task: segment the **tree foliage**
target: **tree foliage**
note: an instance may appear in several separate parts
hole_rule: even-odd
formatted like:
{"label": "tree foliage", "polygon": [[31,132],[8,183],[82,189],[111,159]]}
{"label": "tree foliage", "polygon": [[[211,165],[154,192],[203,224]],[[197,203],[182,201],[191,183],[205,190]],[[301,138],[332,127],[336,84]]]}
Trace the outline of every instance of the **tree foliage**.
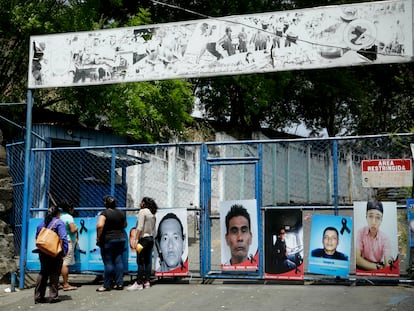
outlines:
{"label": "tree foliage", "polygon": [[[180,137],[187,123],[191,121],[191,113],[193,106],[192,85],[182,80],[166,81],[122,84],[102,86],[76,87],[53,89],[39,89],[34,91],[35,107],[79,115],[79,121],[93,128],[104,126],[110,128],[119,134],[128,135],[137,140],[145,142],[167,141],[174,137]],[[28,51],[29,36],[34,35],[74,31],[93,30],[115,27],[133,26],[151,23],[151,16],[148,10],[138,7],[136,1],[111,0],[107,1],[89,0],[62,1],[50,0],[16,1],[1,0],[4,10],[1,14],[2,21],[0,30],[3,44],[0,48],[0,71],[1,102],[25,102],[27,93]],[[12,115],[14,108],[5,113],[8,117],[19,123],[24,123],[24,114],[21,110]]]}
{"label": "tree foliage", "polygon": [[236,137],[246,139],[250,138],[252,131],[259,131],[262,127],[281,128],[295,118],[289,102],[285,99],[291,97],[295,93],[291,90],[289,74],[279,74],[255,75],[248,75],[225,77],[209,78],[198,81],[196,95],[200,100],[200,105],[206,113],[209,118],[213,118],[221,128],[226,129]]}
{"label": "tree foliage", "polygon": [[368,71],[365,67],[355,68],[357,81],[361,81],[360,88],[364,88],[365,101],[360,101],[365,105],[360,105],[359,110],[356,112],[359,117],[355,130],[353,134],[368,134],[398,132],[410,132],[414,131],[414,124],[412,116],[414,116],[414,67],[412,63],[407,64],[395,64],[376,66],[371,66]]}
{"label": "tree foliage", "polygon": [[342,129],[352,129],[353,125],[353,117],[352,112],[358,112],[358,106],[361,102],[363,94],[360,84],[354,77],[351,69],[342,69],[332,69],[305,71],[298,73],[296,77],[297,88],[301,91],[297,93],[295,104],[297,116],[302,120],[306,120],[307,126],[315,131],[326,129],[329,136],[334,136],[342,131]]}
{"label": "tree foliage", "polygon": [[[383,65],[288,72],[276,74],[254,75],[253,77],[204,79],[197,82],[201,89],[202,99],[207,115],[222,123],[227,123],[233,131],[239,131],[244,136],[257,129],[258,124],[267,125],[274,129],[282,129],[293,123],[303,123],[313,133],[317,134],[325,129],[329,136],[352,134],[352,135],[388,132],[399,132],[414,131],[414,122],[412,118],[414,106],[413,79],[414,65],[410,64]],[[300,0],[282,1],[246,1],[226,3],[214,1],[196,3],[208,15],[214,16],[295,9],[369,1]]]}

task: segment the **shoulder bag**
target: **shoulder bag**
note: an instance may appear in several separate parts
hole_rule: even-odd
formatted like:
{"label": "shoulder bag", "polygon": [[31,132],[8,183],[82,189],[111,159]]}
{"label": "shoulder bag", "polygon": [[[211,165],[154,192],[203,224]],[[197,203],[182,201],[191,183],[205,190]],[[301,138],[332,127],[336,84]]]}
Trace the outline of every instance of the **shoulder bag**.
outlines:
{"label": "shoulder bag", "polygon": [[62,251],[62,243],[59,236],[58,235],[53,229],[58,219],[54,219],[56,220],[52,223],[51,228],[43,227],[39,233],[37,238],[36,239],[36,247],[41,251],[46,254],[50,256],[55,257]]}

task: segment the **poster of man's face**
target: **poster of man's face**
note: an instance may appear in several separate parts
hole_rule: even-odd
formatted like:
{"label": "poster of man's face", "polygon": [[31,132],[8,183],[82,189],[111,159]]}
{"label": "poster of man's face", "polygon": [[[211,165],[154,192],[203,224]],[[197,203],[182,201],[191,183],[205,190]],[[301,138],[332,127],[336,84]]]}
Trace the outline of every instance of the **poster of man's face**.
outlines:
{"label": "poster of man's face", "polygon": [[267,209],[265,212],[265,238],[264,242],[265,246],[265,279],[271,279],[296,280],[303,280],[304,276],[303,261],[303,236],[302,213],[301,209],[288,208],[290,209]]}
{"label": "poster of man's face", "polygon": [[339,276],[345,276],[349,275],[350,265],[350,260],[352,237],[352,217],[329,215],[313,215],[312,220],[309,258],[308,265],[309,272],[319,274]]}
{"label": "poster of man's face", "polygon": [[221,201],[220,206],[221,257],[221,264],[222,270],[258,270],[258,246],[257,205],[256,200],[238,200],[236,201]]}
{"label": "poster of man's face", "polygon": [[374,200],[366,201],[354,202],[354,214],[355,230],[354,239],[356,263],[356,275],[373,276],[399,276],[398,245],[397,211],[396,202],[383,202]]}
{"label": "poster of man's face", "polygon": [[179,209],[168,209],[158,210],[156,217],[156,224],[157,232],[155,238],[155,244],[156,248],[155,257],[155,265],[156,275],[161,276],[183,276],[188,275],[188,254],[187,215],[187,211],[184,207]]}

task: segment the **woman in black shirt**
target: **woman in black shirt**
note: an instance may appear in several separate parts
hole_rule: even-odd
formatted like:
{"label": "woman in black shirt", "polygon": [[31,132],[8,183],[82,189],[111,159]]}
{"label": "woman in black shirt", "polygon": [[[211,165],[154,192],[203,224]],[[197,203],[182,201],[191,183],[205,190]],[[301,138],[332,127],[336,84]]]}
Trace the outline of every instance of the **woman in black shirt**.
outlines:
{"label": "woman in black shirt", "polygon": [[124,229],[127,226],[126,217],[123,212],[116,208],[116,202],[114,197],[108,195],[103,198],[103,202],[106,209],[100,213],[96,227],[97,235],[96,239],[98,247],[100,247],[102,259],[104,264],[104,283],[102,287],[96,288],[98,292],[108,291],[111,289],[111,285],[113,278],[115,281],[114,289],[123,290],[123,273],[124,269],[123,264],[123,254],[125,247],[126,239]]}

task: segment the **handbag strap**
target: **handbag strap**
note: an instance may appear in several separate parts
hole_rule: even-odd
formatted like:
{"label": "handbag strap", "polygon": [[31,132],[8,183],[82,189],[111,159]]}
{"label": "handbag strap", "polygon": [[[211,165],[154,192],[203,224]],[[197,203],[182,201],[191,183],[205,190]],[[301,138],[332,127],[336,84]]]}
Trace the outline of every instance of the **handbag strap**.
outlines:
{"label": "handbag strap", "polygon": [[58,218],[55,218],[55,219],[52,224],[51,226],[50,224],[46,227],[49,229],[53,230],[53,227],[54,229],[56,222],[57,224]]}

